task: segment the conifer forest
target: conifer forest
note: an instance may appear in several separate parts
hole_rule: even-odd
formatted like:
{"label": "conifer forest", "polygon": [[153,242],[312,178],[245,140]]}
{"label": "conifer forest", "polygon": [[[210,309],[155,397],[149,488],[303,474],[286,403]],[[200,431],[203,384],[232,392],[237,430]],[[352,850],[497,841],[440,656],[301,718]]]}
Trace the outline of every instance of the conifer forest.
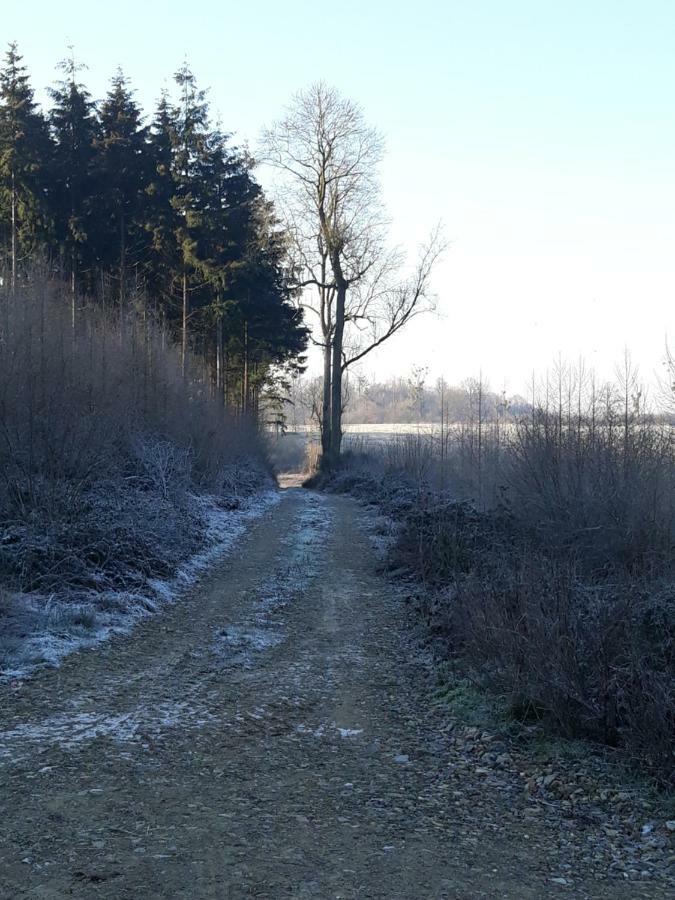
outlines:
{"label": "conifer forest", "polygon": [[71,328],[77,333],[83,306],[109,310],[120,321],[151,317],[180,347],[180,366],[185,372],[191,352],[204,364],[209,391],[228,407],[244,414],[258,410],[261,397],[275,395],[277,380],[296,368],[307,338],[301,315],[292,302],[284,236],[272,207],[256,181],[251,156],[210,120],[206,92],[199,87],[187,62],[175,73],[173,95],[164,92],[149,119],[135,100],[133,87],[120,70],[113,75],[107,95],[97,103],[85,87],[83,68],[73,53],[62,62],[55,85],[49,89],[51,104],[47,111],[38,108],[29,74],[16,44],[9,44],[0,75],[0,233],[4,288],[16,293],[37,277],[59,278],[70,294]]}

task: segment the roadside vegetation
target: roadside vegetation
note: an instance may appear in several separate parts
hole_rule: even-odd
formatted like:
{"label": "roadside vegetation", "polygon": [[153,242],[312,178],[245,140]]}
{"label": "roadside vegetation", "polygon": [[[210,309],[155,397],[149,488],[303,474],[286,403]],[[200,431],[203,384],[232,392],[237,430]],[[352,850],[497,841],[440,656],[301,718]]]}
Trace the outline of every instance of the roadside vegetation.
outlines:
{"label": "roadside vegetation", "polygon": [[675,703],[675,444],[671,425],[646,410],[636,374],[627,359],[617,383],[598,387],[590,375],[559,368],[555,385],[550,379],[528,411],[509,424],[482,411],[462,426],[447,426],[433,434],[405,435],[355,449],[329,483],[332,490],[348,491],[377,506],[395,523],[395,539],[390,549],[390,566],[411,574],[422,586],[414,596],[442,651],[470,680],[507,697],[513,714],[522,720],[543,722],[566,737],[585,738],[616,748],[663,784],[674,787]]}
{"label": "roadside vegetation", "polygon": [[35,277],[13,293],[1,290],[3,339],[0,348],[0,669],[12,670],[46,660],[55,661],[65,651],[150,611],[171,593],[174,580],[190,581],[191,559],[227,540],[239,515],[274,484],[264,442],[254,420],[227,412],[213,396],[201,361],[191,355],[184,374],[180,352],[152,318],[114,318],[94,306],[80,309],[74,330],[63,285]]}
{"label": "roadside vegetation", "polygon": [[[664,783],[672,783],[675,739],[675,444],[667,413],[651,412],[627,358],[617,383],[599,386],[591,374],[562,367],[526,398],[491,394],[478,379],[456,391],[441,381],[429,392],[423,368],[388,385],[369,384],[355,374],[359,363],[433,305],[432,275],[446,245],[435,227],[410,270],[390,243],[378,179],[384,144],[359,107],[320,82],[300,93],[264,135],[260,156],[277,172],[279,216],[254,177],[254,161],[210,118],[208,101],[186,62],[147,123],[123,72],[114,74],[106,97],[96,102],[80,79],[82,67],[72,54],[62,64],[45,112],[39,107],[18,47],[10,43],[0,73],[0,670],[60,656],[73,633],[99,634],[147,611],[238,527],[237,521],[272,482],[264,423],[283,431],[289,419],[287,397],[309,339],[302,308],[315,315],[324,376],[291,395],[293,415],[317,424],[323,482],[378,504],[397,525],[391,561],[423,584],[417,600],[446,655],[463,665],[466,676],[509,697],[515,716],[550,723],[558,732],[619,748]],[[439,422],[435,430],[362,445],[351,439],[342,466],[343,412],[351,391],[352,407],[367,421]],[[280,467],[297,460],[303,443],[273,445]]]}

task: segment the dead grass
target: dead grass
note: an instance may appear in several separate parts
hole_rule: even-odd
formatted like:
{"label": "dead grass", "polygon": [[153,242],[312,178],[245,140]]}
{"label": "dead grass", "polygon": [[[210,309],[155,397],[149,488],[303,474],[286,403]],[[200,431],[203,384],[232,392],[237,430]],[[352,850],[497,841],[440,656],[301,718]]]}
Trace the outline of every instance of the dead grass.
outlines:
{"label": "dead grass", "polygon": [[482,426],[480,435],[459,430],[441,451],[437,440],[427,436],[405,436],[378,450],[347,457],[345,469],[329,479],[332,489],[347,490],[382,509],[401,524],[391,564],[415,573],[425,586],[419,593],[419,609],[449,655],[462,661],[499,695],[507,696],[514,716],[544,723],[568,738],[589,738],[617,748],[664,784],[675,785],[673,749],[675,740],[675,441],[672,429],[647,416],[627,411],[617,390],[612,403],[577,410],[576,416],[537,409],[506,434]]}
{"label": "dead grass", "polygon": [[246,498],[272,483],[265,447],[254,422],[231,416],[210,394],[209,383],[201,366],[193,359],[184,378],[176,350],[141,304],[123,320],[80,299],[73,322],[69,298],[61,287],[36,274],[12,294],[0,289],[0,584],[5,592],[0,614],[0,638],[8,648],[37,629],[40,621],[58,632],[60,626],[26,600],[19,610],[17,597],[53,598],[73,601],[71,610],[61,607],[63,630],[87,629],[91,616],[88,606],[113,592],[141,597],[151,578],[171,578],[183,562],[203,545],[208,523],[198,499],[209,494],[224,508],[235,509]]}

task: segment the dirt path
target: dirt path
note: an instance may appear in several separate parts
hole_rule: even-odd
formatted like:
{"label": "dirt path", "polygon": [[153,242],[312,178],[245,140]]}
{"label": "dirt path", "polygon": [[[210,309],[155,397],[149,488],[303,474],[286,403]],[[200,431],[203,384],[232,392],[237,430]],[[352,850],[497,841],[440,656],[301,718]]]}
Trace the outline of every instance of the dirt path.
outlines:
{"label": "dirt path", "polygon": [[666,897],[657,883],[625,883],[604,877],[610,861],[588,855],[588,826],[564,823],[558,813],[533,821],[516,772],[489,773],[466,760],[440,710],[432,704],[403,626],[405,614],[387,582],[376,574],[376,560],[364,530],[365,515],[353,501],[291,489],[238,546],[238,550],[183,600],[136,629],[132,636],[69,658],[59,670],[43,673],[20,687],[0,686],[0,897],[5,898],[305,898],[425,898]]}

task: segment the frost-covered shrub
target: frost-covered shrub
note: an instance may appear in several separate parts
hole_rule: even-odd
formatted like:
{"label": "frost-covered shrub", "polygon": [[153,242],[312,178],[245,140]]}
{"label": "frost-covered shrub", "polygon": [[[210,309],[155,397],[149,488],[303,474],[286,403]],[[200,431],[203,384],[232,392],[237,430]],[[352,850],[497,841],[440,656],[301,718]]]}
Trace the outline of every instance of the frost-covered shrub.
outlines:
{"label": "frost-covered shrub", "polygon": [[503,488],[499,502],[486,508],[441,489],[440,472],[406,465],[407,455],[390,450],[346,459],[343,469],[324,477],[328,489],[349,492],[389,515],[398,525],[390,554],[392,567],[414,573],[417,585],[415,603],[435,636],[438,648],[472,669],[474,676],[511,698],[514,714],[544,720],[566,735],[586,737],[622,748],[665,783],[675,784],[675,560],[673,532],[674,447],[671,432],[650,426],[612,437],[609,432],[562,434],[544,424],[542,435],[525,425],[502,457]]}
{"label": "frost-covered shrub", "polygon": [[[38,279],[22,284],[14,296],[0,288],[0,584],[13,594],[102,596],[109,591],[141,592],[150,578],[171,578],[182,562],[203,545],[208,524],[197,497],[214,494],[223,506],[235,505],[271,483],[264,444],[253,421],[230,415],[211,394],[201,366],[189,360],[185,376],[177,352],[150,317],[122,322],[90,306],[79,309],[73,326],[69,298],[59,295],[59,288]],[[11,601],[12,616],[16,618],[16,602]]]}
{"label": "frost-covered shrub", "polygon": [[190,488],[192,469],[191,451],[189,447],[179,447],[170,441],[147,435],[140,435],[133,444],[134,454],[139,464],[140,471],[138,477],[144,479],[144,485],[148,491],[157,494],[164,500],[177,493],[184,493]]}

